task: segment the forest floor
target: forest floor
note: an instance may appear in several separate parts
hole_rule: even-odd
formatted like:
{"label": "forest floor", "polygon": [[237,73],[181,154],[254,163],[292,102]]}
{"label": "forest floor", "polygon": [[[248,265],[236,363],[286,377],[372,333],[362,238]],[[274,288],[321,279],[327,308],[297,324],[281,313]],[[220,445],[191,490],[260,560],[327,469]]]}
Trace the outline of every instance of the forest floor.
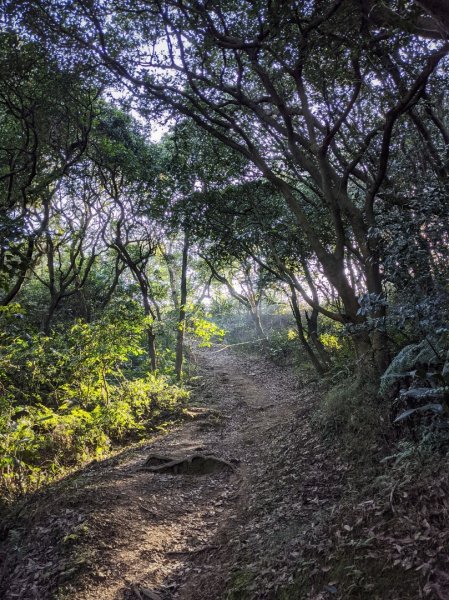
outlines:
{"label": "forest floor", "polygon": [[[446,598],[444,574],[428,583],[427,591],[421,584],[423,574],[435,572],[435,557],[448,540],[443,522],[427,560],[431,518],[428,514],[425,524],[405,525],[394,505],[401,502],[402,491],[396,489],[380,496],[359,494],[364,481],[315,431],[313,416],[319,399],[313,385],[304,386],[287,370],[257,356],[244,356],[227,351],[200,351],[197,382],[190,410],[191,419],[169,432],[105,461],[94,463],[30,498],[3,526],[5,539],[0,546],[0,597],[6,600],[208,600],[365,598],[382,599]],[[230,462],[222,470],[206,474],[160,473],[141,470],[150,454],[181,458],[195,453],[210,454]],[[447,514],[446,490],[435,491]],[[421,551],[410,545],[418,531]]]}

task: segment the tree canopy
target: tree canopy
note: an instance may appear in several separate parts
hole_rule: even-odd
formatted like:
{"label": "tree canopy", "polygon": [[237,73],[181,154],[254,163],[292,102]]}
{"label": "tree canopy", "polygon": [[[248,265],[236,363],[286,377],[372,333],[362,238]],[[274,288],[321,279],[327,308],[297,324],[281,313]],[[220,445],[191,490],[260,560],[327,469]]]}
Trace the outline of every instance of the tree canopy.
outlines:
{"label": "tree canopy", "polygon": [[[255,338],[268,353],[272,343],[268,313],[290,312],[290,337],[320,376],[340,370],[342,361],[376,381],[395,370],[395,358],[405,347],[427,343],[434,349],[438,371],[444,379],[448,313],[448,27],[447,8],[439,1],[322,0],[309,2],[180,0],[76,0],[72,2],[9,0],[3,3],[0,39],[0,261],[1,315],[5,323],[2,341],[6,426],[11,428],[21,402],[40,405],[49,386],[39,366],[35,389],[23,392],[13,362],[31,366],[52,347],[58,356],[64,352],[55,340],[60,333],[69,352],[78,347],[77,336],[94,352],[74,367],[62,361],[48,402],[52,410],[69,406],[60,398],[76,397],[74,383],[65,388],[62,380],[80,378],[78,404],[89,413],[98,409],[87,401],[86,389],[93,389],[97,404],[109,407],[112,396],[124,398],[135,378],[147,390],[161,376],[172,385],[185,377],[186,336],[198,335],[205,343],[222,338],[225,311],[248,316]],[[143,408],[131,403],[127,417],[130,430],[138,430]],[[117,315],[128,324],[133,341],[122,347]],[[87,364],[96,366],[94,381],[87,374]]]}

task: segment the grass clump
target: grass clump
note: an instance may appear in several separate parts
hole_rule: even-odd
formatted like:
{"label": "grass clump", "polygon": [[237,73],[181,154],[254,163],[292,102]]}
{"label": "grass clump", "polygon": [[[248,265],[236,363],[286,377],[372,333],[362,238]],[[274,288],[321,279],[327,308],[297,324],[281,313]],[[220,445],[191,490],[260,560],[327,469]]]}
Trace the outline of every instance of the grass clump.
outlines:
{"label": "grass clump", "polygon": [[252,600],[254,591],[252,587],[254,576],[249,570],[240,569],[234,573],[230,583],[229,590],[226,595],[226,600]]}
{"label": "grass clump", "polygon": [[355,377],[346,381],[340,382],[326,393],[316,417],[316,422],[325,437],[338,442],[348,454],[361,458],[378,448],[379,439],[385,441],[391,430],[391,426],[385,401],[379,398],[376,384],[368,380],[364,381],[359,377]]}

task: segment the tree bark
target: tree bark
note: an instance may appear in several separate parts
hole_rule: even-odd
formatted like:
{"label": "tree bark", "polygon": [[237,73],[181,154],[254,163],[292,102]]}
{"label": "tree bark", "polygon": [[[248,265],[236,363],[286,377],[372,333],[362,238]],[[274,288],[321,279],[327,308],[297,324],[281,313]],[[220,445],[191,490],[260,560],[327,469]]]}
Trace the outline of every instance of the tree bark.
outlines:
{"label": "tree bark", "polygon": [[318,309],[313,308],[311,312],[310,317],[306,311],[305,315],[307,323],[307,332],[320,357],[320,358],[324,365],[329,366],[329,356],[319,338],[318,331]]}
{"label": "tree bark", "polygon": [[258,306],[250,306],[249,309],[250,315],[257,333],[258,338],[262,341],[262,345],[265,351],[268,349],[268,340],[262,324],[261,318],[260,311]]}
{"label": "tree bark", "polygon": [[182,376],[182,372],[184,349],[184,337],[186,325],[186,314],[187,292],[187,273],[188,261],[189,239],[187,229],[184,234],[184,241],[182,255],[181,280],[180,291],[180,301],[178,323],[176,347],[176,352],[175,371],[177,380],[180,380]]}
{"label": "tree bark", "polygon": [[147,327],[147,338],[148,352],[150,360],[151,370],[152,372],[156,371],[157,367],[157,358],[155,341],[156,337],[153,330],[152,326]]}
{"label": "tree bark", "polygon": [[315,354],[312,348],[308,342],[305,336],[299,307],[296,294],[296,291],[293,285],[290,285],[291,295],[291,307],[295,320],[299,339],[302,346],[306,352],[308,356],[314,367],[319,375],[323,375],[325,373],[326,369]]}
{"label": "tree bark", "polygon": [[52,294],[48,308],[46,313],[43,318],[41,322],[41,333],[47,336],[50,334],[51,327],[51,323],[53,319],[54,314],[58,306],[62,296],[58,293],[55,294]]}
{"label": "tree bark", "polygon": [[173,266],[173,255],[169,252],[164,252],[163,256],[166,264],[169,277],[170,289],[170,294],[172,299],[174,310],[177,311],[179,310],[178,292],[176,288],[176,277],[175,270]]}
{"label": "tree bark", "polygon": [[[147,345],[148,353],[150,361],[150,370],[154,372],[157,367],[157,359],[155,341],[155,336],[152,324],[148,324],[146,332],[147,332]],[[147,291],[143,288],[141,288],[142,297],[145,317],[150,318],[154,320],[154,314],[151,307]]]}

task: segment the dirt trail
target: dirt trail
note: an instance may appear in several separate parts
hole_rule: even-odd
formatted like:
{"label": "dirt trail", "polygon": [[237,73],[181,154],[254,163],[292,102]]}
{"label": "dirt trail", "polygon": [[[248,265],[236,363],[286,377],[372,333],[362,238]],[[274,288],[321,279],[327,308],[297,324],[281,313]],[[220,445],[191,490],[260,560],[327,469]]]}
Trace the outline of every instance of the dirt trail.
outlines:
{"label": "dirt trail", "polygon": [[[26,524],[15,524],[13,533],[17,538],[17,556],[12,556],[7,549],[0,594],[4,600],[62,598],[66,600],[109,600],[163,598],[190,600],[219,598],[227,584],[232,580],[242,543],[238,538],[245,526],[246,512],[250,510],[260,471],[270,457],[266,456],[272,436],[284,434],[298,409],[297,383],[278,367],[262,359],[238,356],[228,351],[209,352],[198,355],[200,381],[192,404],[203,408],[196,418],[145,447],[129,452],[118,458],[93,465],[68,481],[59,498],[48,492],[32,517],[28,512]],[[203,475],[156,474],[138,470],[150,453],[180,457],[199,450],[235,462],[235,470]]]}

